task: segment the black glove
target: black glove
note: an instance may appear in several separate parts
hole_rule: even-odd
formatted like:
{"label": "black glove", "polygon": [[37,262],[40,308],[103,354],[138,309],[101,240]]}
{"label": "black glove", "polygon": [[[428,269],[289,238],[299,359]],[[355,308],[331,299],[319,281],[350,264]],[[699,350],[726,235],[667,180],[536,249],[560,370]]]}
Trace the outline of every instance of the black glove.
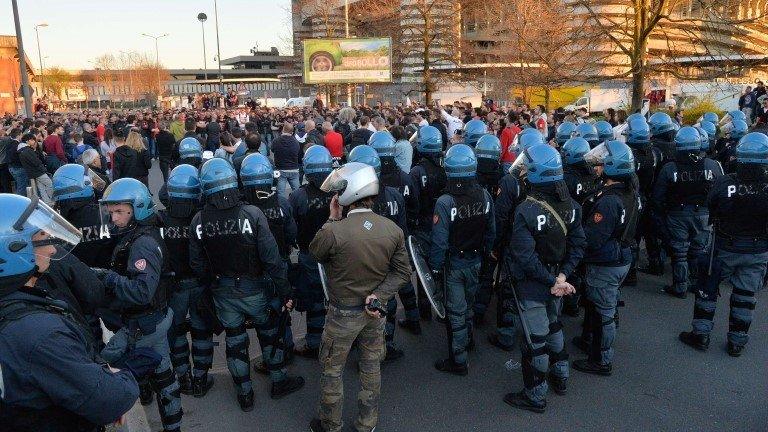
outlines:
{"label": "black glove", "polygon": [[131,351],[115,364],[118,368],[129,370],[134,377],[139,380],[153,373],[161,362],[162,358],[156,351],[150,348],[140,347]]}
{"label": "black glove", "polygon": [[95,267],[91,269],[99,280],[103,282],[107,275],[112,270],[101,268]]}

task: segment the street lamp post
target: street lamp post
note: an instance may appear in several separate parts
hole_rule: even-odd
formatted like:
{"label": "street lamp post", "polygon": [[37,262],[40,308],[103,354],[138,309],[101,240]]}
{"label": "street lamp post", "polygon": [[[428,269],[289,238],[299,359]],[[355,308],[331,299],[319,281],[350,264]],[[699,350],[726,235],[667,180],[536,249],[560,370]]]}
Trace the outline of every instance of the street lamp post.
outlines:
{"label": "street lamp post", "polygon": [[41,91],[41,95],[44,96],[45,94],[45,86],[44,69],[42,61],[42,57],[41,53],[39,33],[39,28],[44,27],[48,27],[48,23],[41,23],[35,26],[38,53],[40,69]]}
{"label": "street lamp post", "polygon": [[224,93],[223,78],[221,70],[221,58],[220,51],[219,32],[218,17],[217,0],[214,0],[215,17],[216,31],[217,53],[218,74],[220,95]]}
{"label": "street lamp post", "polygon": [[21,92],[24,100],[25,110],[25,114],[30,117],[33,115],[32,107],[31,94],[26,66],[25,55],[23,45],[19,15],[18,10],[17,0],[12,0],[12,7],[15,27],[20,70],[21,79],[22,83],[21,88]]}
{"label": "street lamp post", "polygon": [[156,59],[156,65],[155,65],[157,73],[158,95],[158,102],[162,93],[160,78],[160,68],[159,57],[158,40],[169,35],[168,32],[158,36],[150,35],[151,34],[142,33],[142,36],[148,37],[154,39],[155,43]]}
{"label": "street lamp post", "polygon": [[197,15],[197,19],[201,22],[202,36],[203,51],[204,69],[204,77],[206,81],[208,79],[207,70],[207,62],[206,53],[205,36],[204,23],[207,19],[207,15],[202,12]]}

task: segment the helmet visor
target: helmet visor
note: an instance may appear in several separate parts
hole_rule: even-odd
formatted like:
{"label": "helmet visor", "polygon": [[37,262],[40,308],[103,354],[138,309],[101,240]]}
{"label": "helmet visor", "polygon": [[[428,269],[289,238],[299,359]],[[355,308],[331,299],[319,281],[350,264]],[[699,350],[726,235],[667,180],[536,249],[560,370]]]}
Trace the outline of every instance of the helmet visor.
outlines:
{"label": "helmet visor", "polygon": [[87,168],[86,174],[90,179],[94,189],[98,191],[103,192],[107,185],[105,181],[96,173],[91,169]]}
{"label": "helmet visor", "polygon": [[332,171],[325,179],[320,187],[321,190],[325,192],[335,192],[343,190],[346,188],[348,182],[344,171],[345,165]]}
{"label": "helmet visor", "polygon": [[527,172],[526,166],[530,161],[527,150],[518,155],[513,163],[508,170],[509,174],[511,174],[516,177],[519,177],[523,175]]}
{"label": "helmet visor", "polygon": [[599,166],[604,164],[605,159],[609,153],[608,147],[604,143],[599,145],[592,149],[584,155],[584,161],[592,166]]}
{"label": "helmet visor", "polygon": [[[57,246],[60,250],[67,252],[71,251],[82,239],[82,235],[80,231],[45,203],[34,197],[27,208],[14,225],[15,230],[22,230],[26,224],[30,225],[38,231],[36,235],[37,239],[32,242],[34,247],[41,247],[51,245]],[[58,254],[54,259],[60,259],[67,254],[65,253]]]}

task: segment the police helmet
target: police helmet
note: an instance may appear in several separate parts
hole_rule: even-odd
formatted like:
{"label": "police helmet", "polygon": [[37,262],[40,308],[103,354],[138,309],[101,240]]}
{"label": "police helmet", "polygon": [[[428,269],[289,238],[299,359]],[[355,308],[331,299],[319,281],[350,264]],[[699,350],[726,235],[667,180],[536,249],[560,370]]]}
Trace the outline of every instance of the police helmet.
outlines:
{"label": "police helmet", "polygon": [[442,137],[439,130],[432,126],[424,126],[419,129],[418,138],[417,151],[422,154],[431,153],[438,153],[442,151]]}
{"label": "police helmet", "polygon": [[368,144],[378,152],[379,157],[394,157],[395,153],[396,141],[389,131],[377,131],[372,134],[368,142]]}
{"label": "police helmet", "polygon": [[626,144],[632,147],[641,147],[650,143],[650,127],[644,118],[636,118],[630,121],[629,121],[624,133],[626,136]]}
{"label": "police helmet", "polygon": [[220,158],[214,158],[205,162],[200,170],[200,179],[204,197],[209,196],[217,192],[238,187],[237,179],[237,175],[234,168],[227,160]]}
{"label": "police helmet", "polygon": [[527,173],[527,180],[532,184],[539,184],[563,180],[563,170],[561,157],[557,150],[546,144],[538,144],[525,149],[517,158],[510,169],[510,173],[515,172],[523,172]]}
{"label": "police helmet", "polygon": [[321,186],[320,189],[326,192],[339,192],[338,201],[340,205],[347,206],[363,198],[379,194],[379,179],[375,172],[374,168],[366,164],[358,162],[349,162],[343,166],[334,170],[325,180]]}
{"label": "police helmet", "polygon": [[181,160],[188,159],[195,159],[202,160],[203,154],[202,146],[196,137],[186,137],[181,140],[179,144],[179,157]]}
{"label": "police helmet", "polygon": [[444,163],[445,173],[448,178],[467,178],[475,176],[477,168],[477,157],[471,147],[465,144],[455,144],[448,149],[445,156]]}
{"label": "police helmet", "polygon": [[577,137],[581,137],[585,139],[590,145],[592,147],[596,146],[599,142],[599,138],[597,130],[594,126],[588,123],[583,123],[578,125],[575,131],[573,136]]}
{"label": "police helmet", "polygon": [[700,149],[703,151],[708,151],[710,147],[710,142],[708,133],[700,126],[694,126],[695,129],[699,132],[700,138]]}
{"label": "police helmet", "polygon": [[701,138],[699,132],[694,127],[686,126],[677,131],[675,138],[675,147],[677,151],[695,151],[701,149]]}
{"label": "police helmet", "polygon": [[728,114],[731,118],[732,121],[739,120],[746,121],[746,117],[745,113],[739,110],[733,110],[728,113]]}
{"label": "police helmet", "polygon": [[58,168],[55,172],[52,179],[53,187],[53,198],[56,202],[68,200],[90,198],[94,197],[94,191],[91,179],[88,175],[88,169],[82,165],[76,164],[67,164]]}
{"label": "police helmet", "polygon": [[378,153],[372,146],[366,145],[357,145],[350,153],[348,159],[349,162],[356,162],[363,163],[372,167],[373,167],[377,175],[380,173],[381,167],[381,162]]}
{"label": "police helmet", "polygon": [[645,118],[645,116],[643,114],[636,112],[635,113],[629,114],[626,119],[626,121],[627,123],[632,120],[638,118],[646,119]]}
{"label": "police helmet", "polygon": [[591,165],[603,165],[603,171],[606,176],[619,178],[628,176],[634,173],[634,156],[629,146],[617,140],[610,140],[590,150],[584,157],[584,160]]}
{"label": "police helmet", "polygon": [[556,130],[555,139],[559,146],[565,145],[565,142],[572,138],[573,134],[576,129],[576,124],[571,122],[566,121],[560,124]]}
{"label": "police helmet", "polygon": [[476,142],[475,151],[477,158],[490,159],[497,161],[499,161],[501,153],[501,147],[499,139],[495,135],[489,134],[485,134]]}
{"label": "police helmet", "polygon": [[305,151],[302,162],[305,175],[306,174],[329,174],[333,169],[333,160],[327,148],[319,145],[312,145]]}
{"label": "police helmet", "polygon": [[737,162],[747,164],[768,164],[768,136],[759,132],[752,132],[743,136],[739,141],[736,151]]}
{"label": "police helmet", "polygon": [[603,142],[614,138],[613,129],[610,123],[604,120],[600,120],[602,121],[597,121],[594,125],[596,130],[597,130],[599,142]]}
{"label": "police helmet", "polygon": [[[12,194],[0,194],[0,246],[0,281],[14,282],[18,288],[26,282],[25,277],[31,276],[36,269],[37,261],[34,248],[49,245],[54,245],[69,250],[79,243],[82,237],[80,231],[47,205],[35,196],[31,199],[20,195]],[[42,230],[49,236],[45,239],[33,240],[33,236]]]}
{"label": "police helmet", "polygon": [[716,125],[706,120],[702,120],[699,124],[699,125],[703,130],[707,132],[707,136],[708,136],[711,142],[716,141],[717,131]]}
{"label": "police helmet", "polygon": [[99,201],[101,205],[122,203],[131,205],[133,209],[133,219],[137,221],[143,221],[154,215],[154,203],[151,195],[146,185],[134,178],[122,178],[110,184],[105,190],[103,196]]}
{"label": "police helmet", "polygon": [[732,140],[738,140],[742,138],[747,133],[748,127],[745,121],[741,120],[734,120],[732,123],[732,128],[729,135]]}
{"label": "police helmet", "polygon": [[168,177],[167,188],[169,198],[199,200],[202,190],[198,170],[194,166],[187,164],[181,164],[174,168]]}
{"label": "police helmet", "polygon": [[675,124],[667,113],[663,112],[657,112],[649,117],[648,123],[650,128],[651,136],[654,137],[659,135],[663,133],[671,131],[675,129]]}
{"label": "police helmet", "polygon": [[584,155],[591,150],[589,144],[584,138],[579,137],[575,137],[566,141],[561,148],[561,152],[565,165],[573,165],[584,161]]}
{"label": "police helmet", "polygon": [[517,154],[521,154],[525,149],[534,145],[543,144],[547,144],[542,134],[537,129],[531,128],[526,128],[515,136],[512,146],[513,146],[513,151]]}
{"label": "police helmet", "polygon": [[267,157],[259,153],[252,153],[244,158],[241,164],[239,176],[243,187],[260,187],[271,188],[274,183],[275,176],[275,172],[271,163]]}
{"label": "police helmet", "polygon": [[719,117],[716,113],[712,112],[707,112],[703,114],[702,119],[716,125],[719,123]]}
{"label": "police helmet", "polygon": [[468,122],[464,127],[464,144],[474,147],[480,138],[487,133],[487,128],[486,124],[482,121],[478,119],[473,119]]}

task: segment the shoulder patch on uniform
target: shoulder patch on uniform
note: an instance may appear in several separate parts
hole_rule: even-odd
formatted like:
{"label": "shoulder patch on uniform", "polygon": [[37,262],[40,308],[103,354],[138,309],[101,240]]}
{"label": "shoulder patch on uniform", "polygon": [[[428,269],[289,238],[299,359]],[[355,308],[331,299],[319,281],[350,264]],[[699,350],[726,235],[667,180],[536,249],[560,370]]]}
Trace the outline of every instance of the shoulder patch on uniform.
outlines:
{"label": "shoulder patch on uniform", "polygon": [[139,259],[134,263],[134,267],[138,270],[140,271],[144,271],[146,268],[146,266],[147,264],[145,259]]}
{"label": "shoulder patch on uniform", "polygon": [[593,219],[595,223],[599,223],[603,220],[603,216],[601,213],[597,212],[593,214]]}
{"label": "shoulder patch on uniform", "polygon": [[367,230],[371,230],[373,226],[373,223],[367,220],[366,220],[363,225],[363,227]]}
{"label": "shoulder patch on uniform", "polygon": [[439,216],[436,214],[434,214],[433,217],[433,224],[436,225],[439,221]]}

